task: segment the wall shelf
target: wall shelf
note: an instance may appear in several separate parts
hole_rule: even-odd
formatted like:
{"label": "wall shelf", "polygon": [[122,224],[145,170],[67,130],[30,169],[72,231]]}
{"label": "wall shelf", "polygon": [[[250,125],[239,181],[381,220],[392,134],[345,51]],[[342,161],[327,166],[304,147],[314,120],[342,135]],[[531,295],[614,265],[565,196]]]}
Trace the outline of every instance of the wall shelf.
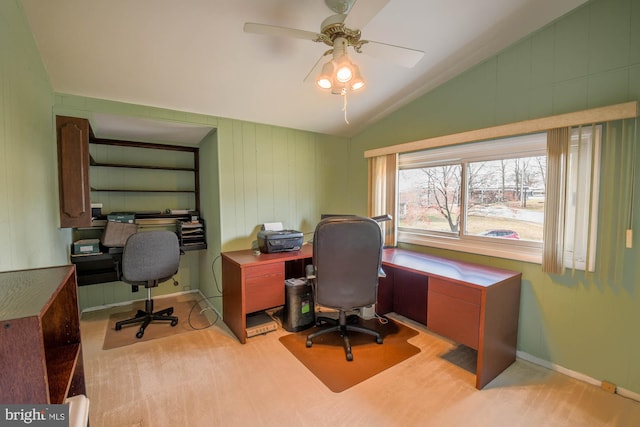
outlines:
{"label": "wall shelf", "polygon": [[103,189],[97,188],[91,188],[91,192],[126,192],[149,193],[196,193],[196,190],[178,190],[160,189],[156,190],[150,189],[111,189],[107,188]]}
{"label": "wall shelf", "polygon": [[146,165],[135,165],[116,163],[112,163],[96,162],[92,157],[90,160],[90,167],[105,167],[116,168],[139,169],[162,170],[184,171],[193,172],[197,169],[194,168],[184,167],[173,167]]}

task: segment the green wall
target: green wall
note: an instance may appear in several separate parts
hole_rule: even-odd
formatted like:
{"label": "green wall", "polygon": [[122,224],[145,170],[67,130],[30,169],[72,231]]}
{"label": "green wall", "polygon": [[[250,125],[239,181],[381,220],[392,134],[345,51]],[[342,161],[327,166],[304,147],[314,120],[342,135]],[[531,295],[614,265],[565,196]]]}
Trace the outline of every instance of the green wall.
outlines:
{"label": "green wall", "polygon": [[[346,174],[348,141],[324,135],[227,119],[220,119],[217,134],[219,175],[218,179],[220,223],[219,235],[215,237],[220,241],[222,251],[248,249],[255,245],[256,237],[262,223],[269,222],[282,222],[285,228],[298,230],[304,233],[312,233],[321,213],[332,210],[341,210],[346,198],[340,188],[347,180]],[[207,296],[220,294],[211,284],[207,283]],[[212,267],[219,281],[221,276],[219,259]],[[214,306],[221,308],[220,300],[216,297]],[[210,276],[202,279],[208,281]]]}
{"label": "green wall", "polygon": [[[640,99],[640,0],[596,0],[588,3],[432,91],[367,129],[352,140],[350,164],[352,193],[358,210],[366,209],[366,182],[367,166],[362,153],[368,149],[491,126]],[[626,250],[624,267],[619,281],[602,281],[579,272],[554,275],[543,274],[539,265],[415,246],[411,249],[522,271],[523,275],[518,348],[522,352],[599,380],[608,380],[633,393],[640,393],[640,274],[639,270],[640,250],[640,211],[636,207],[635,222],[635,248]],[[601,206],[600,217],[617,210],[615,206]],[[640,175],[636,175],[636,198],[640,197]],[[605,247],[611,246],[607,236],[601,236]],[[601,194],[612,189],[602,188]]]}
{"label": "green wall", "polygon": [[347,149],[349,141],[313,133],[232,120],[221,119],[217,132],[219,148],[221,223],[222,231],[221,240],[224,251],[250,248],[261,225],[266,222],[282,222],[285,228],[298,230],[304,233],[312,232],[322,209],[331,207],[333,203],[340,203],[342,196],[338,195],[337,202],[332,199],[331,185],[325,182],[326,177],[346,177]]}
{"label": "green wall", "polygon": [[0,5],[0,237],[0,271],[7,271],[64,264],[68,263],[69,230],[59,230],[58,207],[56,146],[53,142],[55,134],[51,113],[52,88],[29,28],[20,2],[15,0],[1,0]]}

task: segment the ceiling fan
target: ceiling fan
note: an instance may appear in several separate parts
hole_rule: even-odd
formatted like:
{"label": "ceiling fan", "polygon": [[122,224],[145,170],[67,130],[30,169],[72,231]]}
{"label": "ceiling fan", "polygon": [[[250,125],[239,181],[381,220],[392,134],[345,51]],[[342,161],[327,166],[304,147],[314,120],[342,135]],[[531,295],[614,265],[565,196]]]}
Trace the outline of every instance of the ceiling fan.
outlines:
{"label": "ceiling fan", "polygon": [[[328,17],[322,22],[320,32],[315,32],[271,25],[247,22],[244,26],[245,33],[290,37],[324,43],[332,48],[322,55],[305,79],[309,78],[323,61],[324,56],[332,54],[334,59],[323,65],[322,72],[315,81],[322,89],[331,89],[332,93],[345,95],[345,91],[358,89],[365,84],[360,75],[356,65],[347,60],[347,48],[352,46],[356,53],[362,53],[385,60],[404,67],[410,68],[416,65],[425,53],[414,49],[361,39],[361,30],[390,0],[325,0],[326,4],[335,14]],[[348,87],[345,81],[341,80],[339,64],[348,61],[351,67],[348,79],[351,83]],[[335,76],[333,82],[321,79],[333,70]],[[360,78],[352,81],[352,77]]]}

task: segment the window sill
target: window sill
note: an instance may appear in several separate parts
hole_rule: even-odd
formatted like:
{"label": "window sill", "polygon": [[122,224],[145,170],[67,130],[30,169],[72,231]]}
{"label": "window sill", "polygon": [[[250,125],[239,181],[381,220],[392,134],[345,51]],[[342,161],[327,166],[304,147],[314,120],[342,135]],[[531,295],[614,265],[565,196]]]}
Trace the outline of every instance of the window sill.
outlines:
{"label": "window sill", "polygon": [[469,236],[461,238],[453,237],[445,237],[426,235],[418,233],[405,231],[398,231],[398,242],[438,248],[501,258],[540,264],[542,263],[542,249],[541,244],[532,242],[514,241],[503,242],[501,241],[493,242],[491,238],[478,238]]}

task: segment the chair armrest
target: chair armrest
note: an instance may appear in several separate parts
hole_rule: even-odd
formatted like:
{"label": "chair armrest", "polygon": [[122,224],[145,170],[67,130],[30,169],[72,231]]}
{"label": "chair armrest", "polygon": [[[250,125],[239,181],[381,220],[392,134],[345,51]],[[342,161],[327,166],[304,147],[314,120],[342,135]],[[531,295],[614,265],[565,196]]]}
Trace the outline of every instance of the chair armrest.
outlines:
{"label": "chair armrest", "polygon": [[313,265],[306,265],[305,270],[305,274],[307,279],[314,279],[316,278],[315,274],[315,270]]}

